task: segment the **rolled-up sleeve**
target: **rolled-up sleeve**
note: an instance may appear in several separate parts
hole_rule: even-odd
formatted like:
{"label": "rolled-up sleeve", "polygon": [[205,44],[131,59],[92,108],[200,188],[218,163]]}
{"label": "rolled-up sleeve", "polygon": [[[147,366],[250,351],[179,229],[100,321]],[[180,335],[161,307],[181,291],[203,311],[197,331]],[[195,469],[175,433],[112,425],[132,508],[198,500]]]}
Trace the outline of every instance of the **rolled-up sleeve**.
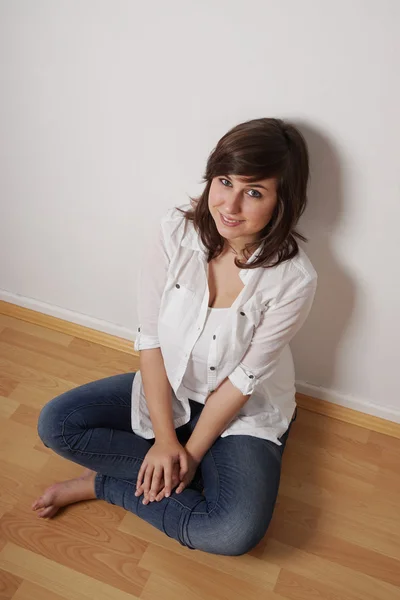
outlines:
{"label": "rolled-up sleeve", "polygon": [[158,322],[161,299],[165,286],[169,262],[169,258],[165,243],[162,226],[160,226],[158,231],[148,243],[143,255],[137,281],[137,311],[139,324],[136,338],[134,342],[134,349],[137,351],[160,347],[158,336]]}
{"label": "rolled-up sleeve", "polygon": [[269,377],[273,372],[278,362],[281,352],[303,325],[310,311],[314,299],[317,283],[315,278],[301,284],[297,289],[286,294],[275,304],[271,303],[265,312],[263,318],[255,331],[250,345],[238,366],[228,376],[232,384],[241,391],[243,395],[252,395],[257,385]]}

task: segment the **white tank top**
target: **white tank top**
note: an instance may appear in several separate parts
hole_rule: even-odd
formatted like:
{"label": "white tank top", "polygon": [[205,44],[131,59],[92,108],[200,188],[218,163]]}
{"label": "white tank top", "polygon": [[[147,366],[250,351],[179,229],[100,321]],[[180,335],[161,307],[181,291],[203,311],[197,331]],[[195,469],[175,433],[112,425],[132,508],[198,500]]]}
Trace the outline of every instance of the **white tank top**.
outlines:
{"label": "white tank top", "polygon": [[230,308],[212,308],[208,307],[207,315],[204,327],[192,350],[188,363],[186,371],[182,381],[182,385],[188,397],[189,398],[198,402],[204,404],[208,395],[207,382],[207,359],[210,347],[210,340],[215,333],[224,317]]}

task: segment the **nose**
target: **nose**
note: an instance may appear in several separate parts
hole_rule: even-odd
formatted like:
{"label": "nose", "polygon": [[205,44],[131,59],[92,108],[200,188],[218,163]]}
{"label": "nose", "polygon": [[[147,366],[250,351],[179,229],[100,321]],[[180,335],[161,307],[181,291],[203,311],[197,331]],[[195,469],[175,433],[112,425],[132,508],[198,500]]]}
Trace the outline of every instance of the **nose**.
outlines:
{"label": "nose", "polygon": [[241,212],[240,209],[240,204],[241,196],[240,192],[236,193],[236,195],[233,191],[229,196],[229,198],[224,199],[224,209],[226,214],[236,215],[237,214]]}

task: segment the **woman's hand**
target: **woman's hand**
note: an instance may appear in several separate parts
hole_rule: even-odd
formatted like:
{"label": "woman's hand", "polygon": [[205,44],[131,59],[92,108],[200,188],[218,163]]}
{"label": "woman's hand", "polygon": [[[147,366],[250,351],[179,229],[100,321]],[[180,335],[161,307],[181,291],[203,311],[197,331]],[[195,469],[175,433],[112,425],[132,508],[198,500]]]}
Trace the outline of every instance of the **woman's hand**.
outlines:
{"label": "woman's hand", "polygon": [[154,501],[161,491],[162,491],[167,498],[171,494],[173,482],[173,475],[175,475],[174,480],[182,481],[188,470],[188,456],[184,447],[176,439],[167,441],[156,441],[145,456],[137,478],[136,491],[135,496],[140,496],[143,492],[145,497],[143,503],[146,504],[150,501]]}
{"label": "woman's hand", "polygon": [[[179,474],[180,468],[179,464],[175,464],[173,468],[172,479],[172,489],[176,488],[180,482]],[[165,484],[164,480],[162,480],[161,485],[161,490],[155,499],[158,502],[162,500],[165,496],[166,491]]]}
{"label": "woman's hand", "polygon": [[179,485],[176,490],[176,494],[180,493],[190,484],[194,477],[200,461],[195,460],[189,453],[187,453],[188,461],[188,471],[183,477]]}
{"label": "woman's hand", "polygon": [[[177,487],[180,482],[179,474],[180,470],[180,465],[178,463],[173,466],[172,479],[172,490]],[[164,498],[166,493],[166,489],[165,485],[164,478],[162,478],[160,486],[161,486],[161,490],[154,500],[159,501]],[[143,483],[138,490],[136,490],[140,493],[134,495],[141,495],[143,492]],[[143,503],[147,504],[152,500],[146,499],[148,500],[144,499]]]}
{"label": "woman's hand", "polygon": [[[174,465],[174,469],[172,479],[172,490],[179,484],[178,488],[176,489],[176,493],[180,493],[190,484],[194,477],[198,466],[199,462],[194,460],[189,454],[188,457],[188,473],[184,476],[183,481],[180,481],[179,476],[179,465]],[[162,500],[165,496],[165,487],[156,497],[156,501]]]}

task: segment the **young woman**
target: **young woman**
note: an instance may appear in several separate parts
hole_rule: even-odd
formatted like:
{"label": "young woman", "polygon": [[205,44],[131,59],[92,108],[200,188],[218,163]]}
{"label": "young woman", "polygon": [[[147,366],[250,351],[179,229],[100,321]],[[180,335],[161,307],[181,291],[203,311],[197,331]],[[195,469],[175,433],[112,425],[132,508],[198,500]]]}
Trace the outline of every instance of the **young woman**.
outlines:
{"label": "young woman", "polygon": [[41,412],[38,429],[42,442],[60,455],[87,468],[80,478],[51,486],[32,506],[40,517],[52,517],[60,507],[78,501],[98,498],[125,508],[189,548],[217,554],[238,555],[248,552],[263,538],[270,522],[278,491],[282,455],[296,411],[293,361],[288,343],[304,323],[313,302],[317,279],[316,272],[295,238],[305,239],[294,229],[305,208],[309,172],[307,146],[296,127],[279,119],[264,118],[241,123],[223,136],[207,160],[204,192],[190,203],[167,211],[143,258],[138,285],[138,306],[139,326],[134,348],[140,352],[140,371],[114,376],[75,388],[50,401]]}

